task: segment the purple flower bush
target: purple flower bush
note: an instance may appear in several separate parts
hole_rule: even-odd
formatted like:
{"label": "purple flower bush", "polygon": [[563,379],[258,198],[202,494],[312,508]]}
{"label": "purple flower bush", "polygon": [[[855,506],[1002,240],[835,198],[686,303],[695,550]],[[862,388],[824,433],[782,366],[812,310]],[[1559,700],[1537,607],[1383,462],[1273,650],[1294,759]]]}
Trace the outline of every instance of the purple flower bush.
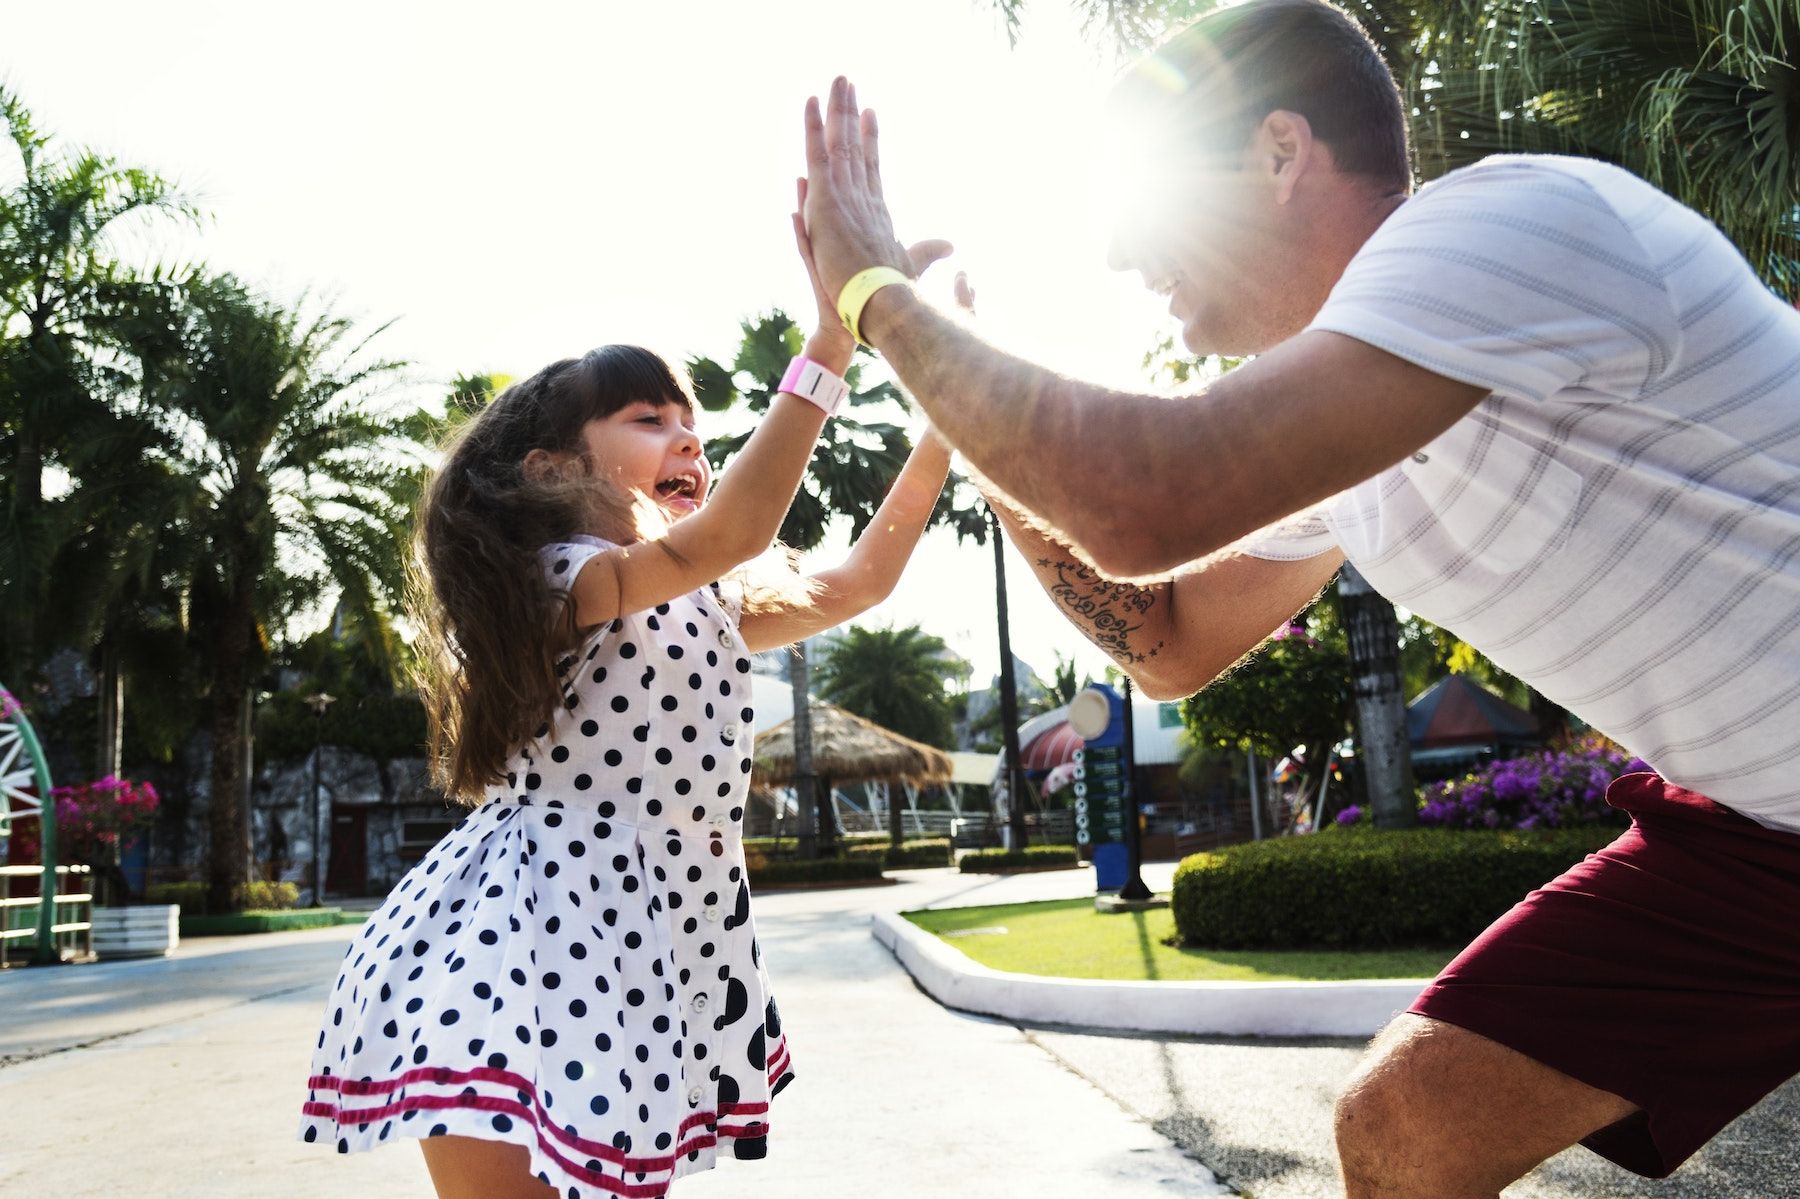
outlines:
{"label": "purple flower bush", "polygon": [[1617,745],[1595,736],[1566,747],[1490,763],[1461,779],[1425,786],[1418,820],[1422,826],[1461,829],[1528,829],[1628,823],[1627,816],[1606,804],[1604,796],[1608,783],[1621,775],[1650,770],[1648,765]]}
{"label": "purple flower bush", "polygon": [[1335,818],[1337,825],[1346,827],[1355,825],[1362,819],[1363,809],[1357,805],[1350,805],[1339,812]]}

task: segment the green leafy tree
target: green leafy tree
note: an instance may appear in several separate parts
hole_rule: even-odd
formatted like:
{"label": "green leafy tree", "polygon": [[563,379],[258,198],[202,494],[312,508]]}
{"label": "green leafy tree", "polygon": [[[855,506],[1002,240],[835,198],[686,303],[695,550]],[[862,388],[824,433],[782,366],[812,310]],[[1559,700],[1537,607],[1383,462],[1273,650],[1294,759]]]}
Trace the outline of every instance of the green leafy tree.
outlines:
{"label": "green leafy tree", "polygon": [[1053,707],[1069,704],[1078,693],[1093,683],[1091,676],[1083,675],[1078,677],[1076,665],[1073,658],[1066,658],[1057,651],[1049,691]]}
{"label": "green leafy tree", "polygon": [[843,638],[830,645],[815,673],[822,697],[873,722],[909,738],[944,749],[952,747],[952,703],[945,686],[957,675],[944,641],[914,625],[897,628],[850,627]]}
{"label": "green leafy tree", "polygon": [[0,192],[0,460],[7,464],[0,472],[0,673],[22,687],[36,671],[47,640],[43,623],[56,615],[64,597],[51,592],[53,558],[92,510],[92,505],[65,505],[60,496],[45,497],[46,471],[72,474],[94,464],[91,450],[119,417],[120,395],[108,368],[141,293],[174,285],[165,272],[133,273],[116,260],[116,239],[156,218],[196,221],[196,209],[164,178],[89,149],[61,147],[39,127],[19,96],[0,85],[0,109],[16,167]]}
{"label": "green leafy tree", "polygon": [[1190,743],[1201,751],[1222,749],[1250,751],[1265,762],[1276,761],[1300,745],[1307,746],[1308,774],[1328,768],[1330,751],[1349,726],[1352,709],[1347,642],[1331,604],[1322,600],[1230,672],[1181,704]]}
{"label": "green leafy tree", "polygon": [[[314,609],[332,592],[372,630],[386,630],[402,590],[403,556],[417,449],[405,419],[380,415],[372,407],[372,394],[400,365],[369,354],[370,335],[360,335],[350,320],[303,304],[287,309],[256,295],[232,277],[199,280],[177,314],[186,356],[171,387],[173,407],[191,426],[180,468],[212,498],[209,507],[195,515],[196,565],[187,586],[194,656],[206,670],[212,749],[208,888],[213,911],[229,910],[248,878],[248,829],[242,803],[254,682],[269,663],[276,636],[295,614]],[[391,671],[399,667],[398,645],[383,638],[379,655]]]}

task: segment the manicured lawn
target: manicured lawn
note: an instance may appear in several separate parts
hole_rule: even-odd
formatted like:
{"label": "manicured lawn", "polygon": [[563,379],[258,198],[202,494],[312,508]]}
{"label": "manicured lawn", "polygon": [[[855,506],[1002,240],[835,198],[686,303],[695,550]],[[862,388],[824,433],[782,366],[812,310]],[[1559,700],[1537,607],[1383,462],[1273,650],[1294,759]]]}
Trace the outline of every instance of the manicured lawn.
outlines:
{"label": "manicured lawn", "polygon": [[915,911],[903,914],[920,927],[939,935],[960,930],[985,930],[945,938],[946,943],[992,969],[1030,974],[1108,980],[1224,980],[1269,981],[1431,977],[1453,957],[1459,947],[1365,951],[1258,951],[1177,949],[1163,942],[1174,934],[1173,914],[1166,908],[1143,913],[1099,914],[1088,899],[1025,904]]}

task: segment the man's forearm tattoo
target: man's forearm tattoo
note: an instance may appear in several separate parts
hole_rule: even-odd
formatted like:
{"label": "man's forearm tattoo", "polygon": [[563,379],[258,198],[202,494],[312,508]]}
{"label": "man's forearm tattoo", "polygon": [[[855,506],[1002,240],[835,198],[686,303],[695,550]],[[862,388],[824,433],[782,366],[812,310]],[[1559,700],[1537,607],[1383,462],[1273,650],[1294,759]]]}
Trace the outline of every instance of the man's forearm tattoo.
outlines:
{"label": "man's forearm tattoo", "polygon": [[1156,594],[1151,588],[1109,580],[1079,562],[1038,558],[1038,567],[1055,571],[1055,582],[1047,588],[1053,599],[1080,624],[1086,627],[1090,639],[1121,663],[1142,663],[1157,656],[1164,643],[1160,640],[1146,650],[1132,646],[1132,636],[1143,627],[1147,615],[1156,602]]}

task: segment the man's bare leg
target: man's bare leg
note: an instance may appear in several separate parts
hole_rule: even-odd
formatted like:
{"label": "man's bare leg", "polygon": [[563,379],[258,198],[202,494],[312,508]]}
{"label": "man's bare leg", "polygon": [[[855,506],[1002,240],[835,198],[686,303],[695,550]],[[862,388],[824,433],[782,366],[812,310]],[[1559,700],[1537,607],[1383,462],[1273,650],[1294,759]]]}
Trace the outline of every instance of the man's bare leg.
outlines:
{"label": "man's bare leg", "polygon": [[1377,1039],[1337,1103],[1335,1128],[1347,1199],[1495,1199],[1501,1189],[1554,1154],[1638,1110],[1622,1097],[1593,1088],[1496,1042],[1456,1026],[1407,1013],[1394,1020]]}

